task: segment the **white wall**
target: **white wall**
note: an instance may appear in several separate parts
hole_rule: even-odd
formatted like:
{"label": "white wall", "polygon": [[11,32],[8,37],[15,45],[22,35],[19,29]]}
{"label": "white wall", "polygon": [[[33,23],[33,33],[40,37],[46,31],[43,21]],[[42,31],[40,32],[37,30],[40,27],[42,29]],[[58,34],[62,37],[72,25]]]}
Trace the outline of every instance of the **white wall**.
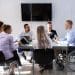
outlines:
{"label": "white wall", "polygon": [[65,20],[69,19],[73,20],[74,24],[75,22],[75,8],[74,10],[75,4],[75,0],[53,0],[53,18],[54,24],[54,28],[57,29],[58,33],[59,31],[60,36],[64,36],[65,32],[64,25]]}
{"label": "white wall", "polygon": [[75,0],[0,0],[0,20],[4,21],[4,23],[9,24],[11,24],[14,30],[13,33],[16,34],[21,32],[22,30],[23,32],[23,24],[25,23],[29,23],[32,29],[32,31],[36,32],[35,31],[38,25],[45,25],[46,27],[47,22],[22,22],[21,19],[21,4],[20,6],[21,2],[26,3],[41,3],[39,2],[44,3],[50,3],[50,1],[53,5],[53,24],[54,30],[55,28],[60,36],[64,36],[65,32],[64,25],[64,21],[67,19],[73,19],[71,20],[75,21],[75,8],[74,10],[75,4]]}

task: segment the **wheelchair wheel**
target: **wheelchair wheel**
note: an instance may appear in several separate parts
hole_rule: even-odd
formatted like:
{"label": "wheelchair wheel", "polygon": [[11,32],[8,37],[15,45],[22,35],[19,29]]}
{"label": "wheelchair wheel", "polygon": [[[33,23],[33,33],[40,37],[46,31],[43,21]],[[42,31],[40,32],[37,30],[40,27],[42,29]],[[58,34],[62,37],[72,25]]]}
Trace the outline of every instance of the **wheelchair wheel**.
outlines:
{"label": "wheelchair wheel", "polygon": [[63,54],[59,53],[61,54],[58,54],[56,60],[56,64],[57,70],[64,70],[64,58]]}
{"label": "wheelchair wheel", "polygon": [[71,71],[75,72],[75,51],[72,51],[72,52],[68,54],[68,56],[67,61],[68,59],[67,64],[67,68]]}

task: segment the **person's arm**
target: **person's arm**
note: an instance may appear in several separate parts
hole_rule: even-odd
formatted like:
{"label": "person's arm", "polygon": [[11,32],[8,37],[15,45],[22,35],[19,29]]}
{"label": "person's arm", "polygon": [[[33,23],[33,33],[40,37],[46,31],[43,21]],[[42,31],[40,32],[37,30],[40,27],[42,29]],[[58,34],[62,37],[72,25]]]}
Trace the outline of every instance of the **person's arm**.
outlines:
{"label": "person's arm", "polygon": [[52,35],[52,38],[51,38],[53,42],[57,42],[54,40],[59,40],[57,32],[54,30],[53,29],[51,37]]}
{"label": "person's arm", "polygon": [[13,40],[13,36],[9,35],[9,40],[10,50],[12,50],[12,51],[17,49],[18,45],[15,45]]}
{"label": "person's arm", "polygon": [[55,37],[54,35],[55,39],[59,40],[59,38],[57,32],[55,30]]}
{"label": "person's arm", "polygon": [[53,47],[51,45],[51,41],[48,35],[46,35],[47,39],[49,43],[49,48]]}
{"label": "person's arm", "polygon": [[34,49],[38,49],[38,44],[37,40],[32,40],[32,45]]}
{"label": "person's arm", "polygon": [[33,38],[33,34],[34,33],[30,32],[30,39],[32,42]]}
{"label": "person's arm", "polygon": [[59,44],[65,45],[63,44],[68,45],[71,43],[71,42],[73,38],[72,33],[68,33],[64,39],[62,40],[57,41],[58,45]]}
{"label": "person's arm", "polygon": [[56,31],[55,30],[55,34],[58,38],[58,35]]}
{"label": "person's arm", "polygon": [[19,41],[23,38],[24,34],[23,32],[19,34]]}
{"label": "person's arm", "polygon": [[21,40],[23,37],[24,32],[23,34],[23,32],[19,34],[18,39],[18,45],[21,46],[22,44]]}

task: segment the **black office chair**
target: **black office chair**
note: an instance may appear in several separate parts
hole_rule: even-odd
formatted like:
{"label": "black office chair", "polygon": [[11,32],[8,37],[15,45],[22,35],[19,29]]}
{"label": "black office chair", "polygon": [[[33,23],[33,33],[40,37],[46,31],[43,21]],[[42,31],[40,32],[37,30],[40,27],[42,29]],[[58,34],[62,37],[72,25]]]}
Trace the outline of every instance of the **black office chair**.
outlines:
{"label": "black office chair", "polygon": [[0,54],[0,66],[4,66],[5,64],[5,58],[3,53],[1,51]]}
{"label": "black office chair", "polygon": [[42,70],[39,70],[42,72],[47,69],[52,69],[53,67],[53,63],[54,53],[53,49],[35,49],[33,53],[34,57],[35,63],[39,64],[40,67],[42,67]]}

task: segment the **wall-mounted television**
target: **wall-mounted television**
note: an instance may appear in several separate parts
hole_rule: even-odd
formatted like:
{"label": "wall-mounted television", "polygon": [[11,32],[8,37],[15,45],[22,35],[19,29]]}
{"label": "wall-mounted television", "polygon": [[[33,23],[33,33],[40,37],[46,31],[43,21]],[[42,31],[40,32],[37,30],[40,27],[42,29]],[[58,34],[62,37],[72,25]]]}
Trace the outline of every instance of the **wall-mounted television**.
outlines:
{"label": "wall-mounted television", "polygon": [[52,4],[50,3],[21,3],[21,11],[22,17],[22,21],[46,21],[50,20],[51,22],[52,18]]}

